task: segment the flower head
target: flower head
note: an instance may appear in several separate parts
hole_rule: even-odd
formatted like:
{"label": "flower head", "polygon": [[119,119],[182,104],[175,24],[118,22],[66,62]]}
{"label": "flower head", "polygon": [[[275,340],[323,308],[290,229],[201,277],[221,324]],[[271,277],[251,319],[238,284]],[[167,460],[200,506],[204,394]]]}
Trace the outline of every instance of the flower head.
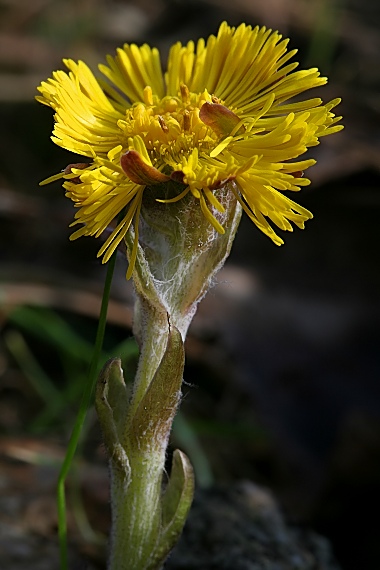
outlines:
{"label": "flower head", "polygon": [[[311,182],[302,173],[316,162],[312,159],[297,160],[309,147],[317,145],[320,137],[342,129],[332,110],[339,102],[338,98],[325,105],[319,97],[295,102],[288,101],[309,89],[325,84],[327,80],[315,68],[296,72],[297,62],[289,63],[297,50],[287,51],[288,40],[269,29],[241,25],[235,28],[222,23],[216,36],[183,45],[177,42],[170,50],[166,74],[162,72],[158,49],[147,46],[125,45],[99,69],[106,79],[97,79],[83,61],[64,60],[69,72],[58,71],[38,88],[41,94],[37,99],[55,110],[55,123],[52,140],[61,147],[88,158],[90,162],[70,165],[61,173],[48,179],[45,183],[62,177],[67,195],[78,209],[73,224],[81,227],[71,235],[71,240],[83,235],[99,236],[110,226],[115,225],[98,253],[106,263],[134,222],[136,236],[127,277],[132,274],[137,245],[139,216],[145,187],[154,188],[157,201],[171,202],[180,200],[190,192],[198,201],[203,214],[218,233],[225,231],[216,217],[224,209],[218,198],[218,191],[227,182],[246,213],[259,229],[279,245],[284,242],[275,232],[271,223],[283,230],[292,231],[292,223],[302,228],[311,213],[290,199],[284,191],[296,191]],[[172,190],[170,198],[162,193],[162,185],[170,181]]]}

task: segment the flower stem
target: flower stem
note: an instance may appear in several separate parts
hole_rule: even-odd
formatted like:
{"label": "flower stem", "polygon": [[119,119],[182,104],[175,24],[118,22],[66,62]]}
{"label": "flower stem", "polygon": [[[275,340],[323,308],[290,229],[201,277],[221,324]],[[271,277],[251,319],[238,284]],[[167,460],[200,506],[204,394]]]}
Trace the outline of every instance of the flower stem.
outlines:
{"label": "flower stem", "polygon": [[182,529],[193,496],[193,476],[191,466],[184,454],[177,454],[173,464],[171,477],[164,494],[162,490],[162,480],[165,470],[166,451],[173,420],[180,400],[184,363],[184,350],[182,337],[177,328],[169,325],[169,320],[164,310],[159,312],[149,304],[141,304],[138,313],[144,323],[140,330],[141,351],[137,385],[131,403],[118,359],[113,359],[106,364],[99,378],[96,399],[96,407],[110,461],[111,480],[112,534],[109,570],[156,570],[161,567]]}
{"label": "flower stem", "polygon": [[126,487],[124,474],[116,468],[111,470],[112,475],[111,486],[111,497],[113,508],[113,517],[111,547],[109,566],[109,570],[147,570],[150,566],[150,558],[154,551],[160,535],[161,517],[161,486],[165,460],[165,453],[151,452],[130,457],[130,482],[126,492]]}
{"label": "flower stem", "polygon": [[58,529],[60,549],[60,564],[61,570],[68,570],[67,533],[65,484],[78,444],[83,425],[86,417],[88,408],[91,402],[97,377],[99,360],[102,348],[106,323],[110,291],[116,259],[116,251],[110,260],[108,264],[96,336],[94,350],[88,373],[88,379],[81,400],[80,406],[59,475],[57,487]]}

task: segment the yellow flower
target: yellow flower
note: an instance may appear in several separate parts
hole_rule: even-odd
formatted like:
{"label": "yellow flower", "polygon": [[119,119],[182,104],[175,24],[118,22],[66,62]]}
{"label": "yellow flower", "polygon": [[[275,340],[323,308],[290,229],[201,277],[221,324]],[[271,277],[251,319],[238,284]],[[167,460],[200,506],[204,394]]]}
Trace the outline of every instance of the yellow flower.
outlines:
{"label": "yellow flower", "polygon": [[[269,221],[282,230],[292,231],[291,221],[302,229],[311,213],[291,200],[283,191],[296,191],[311,182],[302,173],[316,162],[312,159],[297,160],[309,147],[317,145],[320,137],[342,129],[332,110],[339,102],[338,98],[325,105],[319,97],[290,103],[289,99],[328,81],[315,69],[294,71],[298,64],[289,62],[297,50],[287,51],[288,40],[272,30],[244,25],[234,28],[222,23],[217,35],[184,45],[177,43],[171,47],[166,73],[162,72],[158,49],[147,46],[125,45],[117,51],[116,57],[107,56],[108,65],[100,65],[99,69],[106,79],[97,79],[83,61],[63,60],[70,72],[57,71],[38,87],[41,94],[37,99],[55,110],[55,123],[52,140],[61,147],[90,159],[89,163],[73,164],[43,183],[63,177],[66,194],[78,208],[73,225],[82,225],[70,238],[86,235],[100,236],[117,218],[117,224],[98,253],[106,263],[134,221],[136,239],[127,276],[132,274],[138,239],[138,221],[145,186],[156,187],[158,201],[178,201],[189,192],[197,199],[205,216],[219,233],[225,232],[214,214],[224,209],[218,200],[218,189],[227,182],[250,219],[279,246],[283,242],[270,225]],[[177,194],[169,200],[162,199],[162,182],[176,181]]]}

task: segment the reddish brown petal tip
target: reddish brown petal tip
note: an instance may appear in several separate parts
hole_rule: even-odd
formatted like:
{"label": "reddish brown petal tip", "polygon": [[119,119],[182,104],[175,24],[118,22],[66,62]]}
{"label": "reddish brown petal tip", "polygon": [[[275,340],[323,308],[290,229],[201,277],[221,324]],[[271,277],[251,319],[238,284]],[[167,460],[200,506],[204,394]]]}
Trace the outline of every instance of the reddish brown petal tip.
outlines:
{"label": "reddish brown petal tip", "polygon": [[[87,168],[89,165],[89,163],[72,163],[65,167],[66,168],[62,172],[66,175],[72,174],[72,169],[78,169],[82,170]],[[80,176],[78,176],[71,178],[70,181],[71,182],[75,184],[79,184],[81,183]]]}
{"label": "reddish brown petal tip", "polygon": [[145,163],[139,153],[134,150],[130,150],[121,156],[120,162],[123,170],[130,180],[136,184],[149,186],[149,185],[167,182],[170,178],[170,177],[162,173],[156,168]]}
{"label": "reddish brown petal tip", "polygon": [[[241,120],[238,116],[222,104],[205,102],[201,107],[199,115],[202,122],[208,126],[219,136],[226,136],[230,134],[235,127]],[[240,127],[237,134],[241,134],[245,131],[244,127]]]}

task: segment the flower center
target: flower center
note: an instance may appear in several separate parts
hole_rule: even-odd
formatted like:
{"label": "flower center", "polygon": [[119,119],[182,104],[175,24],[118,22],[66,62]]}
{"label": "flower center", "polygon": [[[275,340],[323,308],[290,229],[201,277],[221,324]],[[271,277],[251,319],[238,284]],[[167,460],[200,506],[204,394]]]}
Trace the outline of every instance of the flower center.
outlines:
{"label": "flower center", "polygon": [[167,96],[161,99],[152,94],[152,89],[148,85],[144,91],[144,103],[140,102],[135,104],[126,111],[126,118],[118,121],[118,125],[127,141],[133,136],[138,135],[142,138],[153,165],[157,168],[164,163],[176,170],[184,156],[189,156],[195,147],[200,152],[207,152],[214,147],[218,137],[216,133],[200,119],[200,110],[205,102],[212,102],[212,97],[206,90],[200,94],[190,92],[186,85],[181,85],[178,96]]}

